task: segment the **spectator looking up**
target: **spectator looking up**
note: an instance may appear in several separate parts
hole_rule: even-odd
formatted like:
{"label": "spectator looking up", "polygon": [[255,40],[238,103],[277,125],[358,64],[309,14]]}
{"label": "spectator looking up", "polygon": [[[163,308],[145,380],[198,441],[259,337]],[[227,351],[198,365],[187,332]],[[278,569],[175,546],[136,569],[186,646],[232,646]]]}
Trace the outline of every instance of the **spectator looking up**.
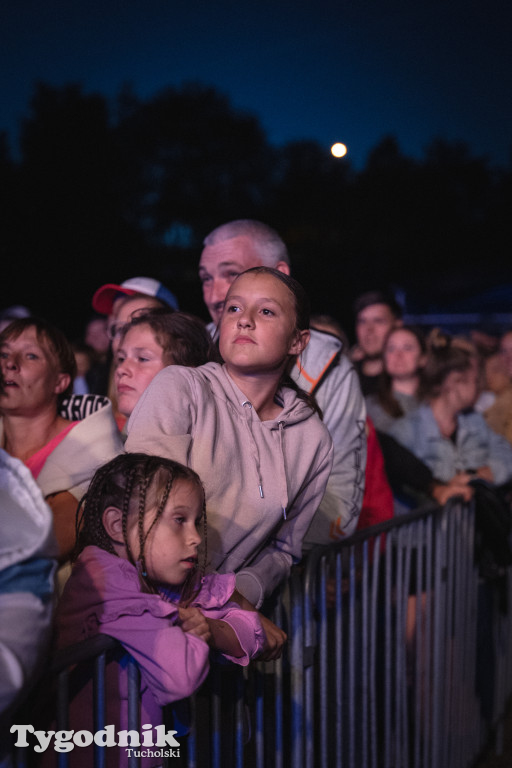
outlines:
{"label": "spectator looking up", "polygon": [[[334,449],[334,460],[326,492],[320,506],[325,527],[329,528],[333,524],[344,535],[349,535],[355,530],[362,503],[366,457],[365,419],[366,411],[357,376],[347,357],[341,354],[342,343],[333,336],[311,330],[309,343],[296,360],[290,372],[291,378],[304,390],[315,397],[333,441]],[[205,238],[199,265],[199,274],[202,284],[204,300],[213,321],[209,328],[213,334],[222,314],[227,293],[232,283],[243,270],[258,266],[270,266],[289,276],[291,270],[288,252],[285,244],[276,231],[262,222],[251,220],[235,220],[219,226]],[[319,535],[324,535],[326,531],[318,531]]]}
{"label": "spectator looking up", "polygon": [[237,591],[258,608],[288,574],[292,563],[300,559],[303,536],[323,495],[332,463],[332,441],[309,399],[286,375],[287,366],[305,347],[309,339],[307,300],[302,288],[292,277],[271,268],[260,267],[241,274],[230,287],[221,320],[219,342],[223,365],[212,363],[196,368],[168,366],[155,377],[138,402],[128,424],[127,450],[163,454],[192,466],[201,476],[205,487],[208,518],[209,569],[237,572]]}

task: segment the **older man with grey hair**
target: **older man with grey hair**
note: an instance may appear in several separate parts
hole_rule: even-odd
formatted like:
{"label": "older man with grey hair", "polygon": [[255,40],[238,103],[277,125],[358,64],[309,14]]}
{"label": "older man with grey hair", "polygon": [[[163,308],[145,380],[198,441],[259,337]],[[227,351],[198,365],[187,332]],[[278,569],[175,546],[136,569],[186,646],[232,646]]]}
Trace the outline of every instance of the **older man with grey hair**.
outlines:
{"label": "older man with grey hair", "polygon": [[[351,534],[356,528],[363,496],[366,455],[365,421],[366,411],[357,375],[342,348],[341,342],[333,336],[312,330],[310,342],[292,369],[291,376],[300,387],[315,396],[334,443],[334,462],[324,498],[312,522],[304,542],[305,548],[334,541]],[[237,275],[251,267],[270,266],[290,275],[290,261],[286,245],[276,231],[264,223],[253,220],[235,220],[219,226],[205,238],[199,268],[204,300],[212,318],[210,329],[213,334],[222,314],[224,303],[229,287]]]}

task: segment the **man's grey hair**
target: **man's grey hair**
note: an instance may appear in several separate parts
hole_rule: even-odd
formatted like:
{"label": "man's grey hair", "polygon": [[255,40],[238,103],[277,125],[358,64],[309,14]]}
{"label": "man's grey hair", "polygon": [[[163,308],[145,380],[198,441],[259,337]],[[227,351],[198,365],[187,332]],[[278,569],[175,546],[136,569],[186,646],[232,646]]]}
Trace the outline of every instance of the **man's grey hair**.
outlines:
{"label": "man's grey hair", "polygon": [[285,243],[274,229],[260,221],[247,219],[239,219],[221,225],[212,231],[204,240],[204,246],[213,246],[230,239],[243,236],[250,238],[261,259],[264,266],[275,267],[281,260],[289,265],[290,260]]}

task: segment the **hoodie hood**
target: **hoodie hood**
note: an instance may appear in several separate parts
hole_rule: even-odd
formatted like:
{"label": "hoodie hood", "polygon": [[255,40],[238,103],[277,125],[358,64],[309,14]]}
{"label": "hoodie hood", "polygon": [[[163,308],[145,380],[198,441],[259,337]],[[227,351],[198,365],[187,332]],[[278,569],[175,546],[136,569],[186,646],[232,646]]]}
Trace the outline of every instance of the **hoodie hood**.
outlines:
{"label": "hoodie hood", "polygon": [[295,391],[287,387],[281,387],[276,393],[275,402],[283,409],[275,419],[261,421],[256,411],[247,397],[238,387],[228,372],[225,365],[220,366],[214,363],[209,363],[201,366],[201,370],[211,385],[214,396],[218,397],[236,411],[244,413],[244,418],[259,422],[267,428],[273,430],[299,423],[311,418],[314,412],[309,405],[298,397]]}

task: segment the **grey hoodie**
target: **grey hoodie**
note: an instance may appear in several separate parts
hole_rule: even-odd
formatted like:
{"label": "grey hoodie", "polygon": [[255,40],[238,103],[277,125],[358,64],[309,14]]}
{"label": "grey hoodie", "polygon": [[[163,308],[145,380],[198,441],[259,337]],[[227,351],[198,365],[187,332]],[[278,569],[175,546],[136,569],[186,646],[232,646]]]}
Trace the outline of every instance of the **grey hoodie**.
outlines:
{"label": "grey hoodie", "polygon": [[257,608],[288,574],[292,562],[300,560],[302,539],[322,498],[332,464],[332,442],[326,428],[318,417],[291,389],[283,388],[277,394],[283,409],[277,419],[262,422],[248,400],[229,376],[224,366],[209,363],[196,369],[177,366],[167,367],[155,377],[140,399],[128,423],[127,451],[166,456],[192,467],[200,476],[205,486],[208,523],[208,558],[210,570],[237,572],[237,587]]}

